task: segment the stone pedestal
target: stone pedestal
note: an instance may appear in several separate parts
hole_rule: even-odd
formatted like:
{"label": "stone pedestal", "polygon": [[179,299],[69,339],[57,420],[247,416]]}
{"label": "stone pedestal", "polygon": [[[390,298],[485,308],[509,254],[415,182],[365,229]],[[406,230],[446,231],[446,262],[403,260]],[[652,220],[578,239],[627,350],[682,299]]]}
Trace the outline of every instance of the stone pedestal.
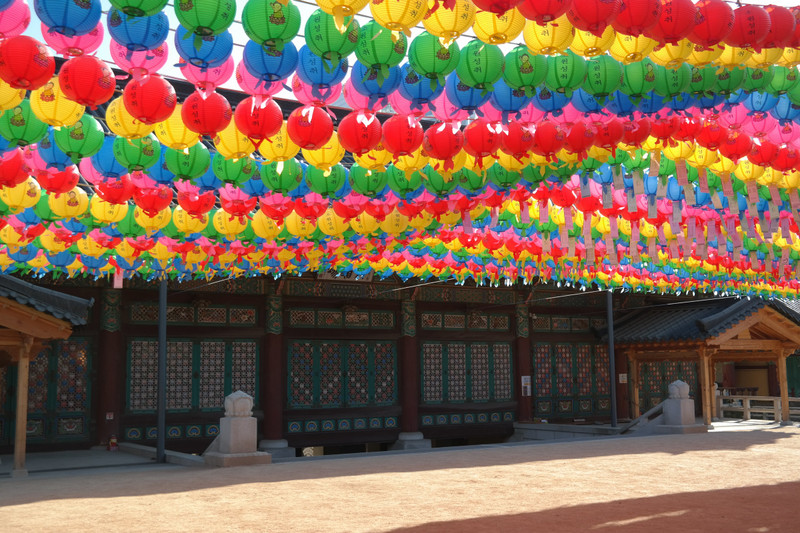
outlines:
{"label": "stone pedestal", "polygon": [[203,457],[207,465],[220,467],[235,466],[240,466],[271,463],[271,455],[257,450],[257,420],[252,415],[253,398],[241,391],[237,391],[225,398],[225,417],[220,419],[220,433],[204,453]]}
{"label": "stone pedestal", "polygon": [[283,439],[276,440],[261,440],[258,445],[258,451],[267,452],[274,458],[292,458],[296,457],[296,449],[288,446],[288,441]]}
{"label": "stone pedestal", "polygon": [[696,424],[694,402],[689,396],[689,385],[681,380],[678,380],[669,385],[669,397],[664,402],[662,419],[663,424],[657,427],[657,433],[688,433],[703,432],[707,431],[706,425],[700,424]]}
{"label": "stone pedestal", "polygon": [[390,448],[394,450],[429,449],[432,447],[430,439],[425,439],[421,432],[403,432],[399,434],[398,439]]}

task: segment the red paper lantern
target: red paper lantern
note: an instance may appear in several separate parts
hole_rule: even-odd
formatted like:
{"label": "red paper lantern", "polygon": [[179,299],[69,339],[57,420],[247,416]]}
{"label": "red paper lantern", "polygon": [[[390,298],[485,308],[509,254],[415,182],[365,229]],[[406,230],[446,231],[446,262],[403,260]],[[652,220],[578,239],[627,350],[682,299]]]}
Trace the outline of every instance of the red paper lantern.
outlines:
{"label": "red paper lantern", "polygon": [[601,36],[606,27],[612,23],[620,9],[621,5],[620,0],[573,0],[572,5],[567,12],[568,19],[578,29],[591,32],[597,36]]}
{"label": "red paper lantern", "polygon": [[333,133],[333,123],[331,118],[325,110],[320,107],[308,105],[296,109],[290,114],[287,120],[287,129],[290,139],[301,148],[313,150],[318,149],[325,145],[330,139]]}
{"label": "red paper lantern", "polygon": [[475,158],[481,158],[495,154],[501,145],[501,127],[499,123],[492,123],[484,118],[478,118],[472,122],[465,128],[464,133],[465,142],[464,145],[464,150]]}
{"label": "red paper lantern", "polygon": [[615,31],[622,34],[634,36],[639,36],[658,22],[662,7],[662,4],[657,0],[621,0],[619,12],[611,24]]}
{"label": "red paper lantern", "polygon": [[651,135],[663,142],[671,138],[671,137],[678,129],[680,125],[680,120],[677,116],[672,115],[664,117],[658,117],[652,120],[651,121]]}
{"label": "red paper lantern", "polygon": [[534,140],[533,131],[530,125],[516,121],[512,121],[507,124],[501,135],[501,149],[505,152],[514,156],[521,158],[528,154],[534,145]]}
{"label": "red paper lantern", "polygon": [[408,116],[394,115],[383,124],[382,131],[382,143],[385,149],[396,157],[410,154],[416,151],[422,144],[424,133],[422,126],[416,118],[412,116]]}
{"label": "red paper lantern", "polygon": [[760,7],[753,5],[744,5],[734,10],[734,22],[733,29],[725,39],[726,44],[736,47],[760,49],[762,43],[766,38],[769,33],[770,25],[770,17],[766,10]]}
{"label": "red paper lantern", "polygon": [[725,39],[733,29],[734,19],[734,13],[732,8],[723,0],[701,0],[695,5],[696,9],[694,26],[691,32],[687,37],[690,41],[702,47],[706,48],[717,45]]}
{"label": "red paper lantern", "polygon": [[622,139],[624,132],[624,128],[621,120],[615,117],[606,118],[601,121],[596,121],[592,124],[595,130],[595,135],[594,144],[602,148],[609,150],[615,155],[617,146]]}
{"label": "red paper lantern", "polygon": [[273,193],[259,197],[259,203],[261,211],[269,218],[281,224],[285,217],[293,211],[294,205],[292,198],[283,195],[279,193]]}
{"label": "red paper lantern", "polygon": [[60,88],[68,99],[93,109],[109,100],[113,97],[116,87],[115,75],[109,66],[102,60],[95,56],[87,55],[80,55],[69,60],[61,66],[58,76]]}
{"label": "red paper lantern", "polygon": [[32,37],[20,35],[0,41],[0,78],[14,88],[20,88],[30,90],[34,90],[46,84],[52,77],[55,71],[55,60],[48,52],[47,47]]}
{"label": "red paper lantern", "polygon": [[230,105],[225,97],[216,92],[204,92],[197,90],[185,99],[181,111],[181,115],[184,123],[188,129],[201,135],[214,136],[228,126],[232,118],[232,111]]}
{"label": "red paper lantern", "polygon": [[642,117],[634,120],[627,120],[623,122],[623,137],[622,142],[632,146],[639,147],[646,141],[650,134],[651,130],[651,121],[646,117]]}
{"label": "red paper lantern", "polygon": [[23,157],[22,150],[18,148],[14,148],[0,157],[0,187],[13,187],[23,182],[27,179],[28,175],[26,171]]}
{"label": "red paper lantern", "polygon": [[63,170],[54,172],[48,171],[42,171],[36,172],[35,178],[43,189],[52,194],[58,194],[65,193],[73,189],[78,183],[80,176],[76,165],[70,165]]}
{"label": "red paper lantern", "polygon": [[311,193],[298,198],[294,202],[294,211],[302,218],[308,220],[315,221],[327,210],[329,203],[328,199],[325,198],[318,194]]}
{"label": "red paper lantern", "polygon": [[534,133],[534,142],[531,151],[552,161],[556,161],[556,153],[563,147],[565,139],[564,135],[555,124],[549,121],[544,121],[537,124]]}
{"label": "red paper lantern", "polygon": [[781,172],[787,172],[795,168],[800,162],[800,154],[796,149],[789,147],[784,147],[779,149],[775,158],[771,163],[772,168]]}
{"label": "red paper lantern", "polygon": [[735,162],[748,155],[751,151],[753,146],[752,141],[749,136],[736,130],[731,130],[724,143],[719,146],[719,152],[724,156],[734,161]]}
{"label": "red paper lantern", "polygon": [[686,118],[680,121],[677,129],[672,136],[675,140],[682,141],[693,141],[697,133],[699,133],[703,125],[703,124],[690,118]]}
{"label": "red paper lantern", "polygon": [[695,135],[696,143],[710,150],[718,150],[720,146],[726,143],[729,135],[729,130],[715,123],[713,123],[704,125]]}
{"label": "red paper lantern", "polygon": [[216,196],[213,190],[200,193],[199,187],[197,190],[179,191],[177,195],[178,204],[190,215],[196,217],[201,218],[213,208],[216,202]]}
{"label": "red paper lantern", "polygon": [[133,197],[135,204],[143,210],[147,215],[152,217],[170,205],[173,199],[173,191],[172,187],[163,184],[155,187],[141,188],[134,188]]}
{"label": "red paper lantern", "polygon": [[787,45],[789,47],[797,48],[800,47],[800,7],[791,7],[790,10],[794,17],[795,21],[795,25],[794,30],[791,36]]}
{"label": "red paper lantern", "polygon": [[690,34],[694,26],[697,10],[691,0],[661,0],[661,11],[657,23],[648,30],[644,32],[646,36],[662,43],[676,44],[682,39]]}
{"label": "red paper lantern", "polygon": [[366,196],[355,193],[351,193],[341,200],[333,202],[333,209],[336,214],[347,221],[356,217],[363,213],[369,200]]}
{"label": "red paper lantern", "polygon": [[472,0],[472,2],[478,9],[502,15],[509,10],[517,6],[521,0]]}
{"label": "red paper lantern", "polygon": [[436,159],[445,160],[453,159],[464,146],[464,134],[461,130],[458,121],[447,121],[434,124],[425,131],[423,139],[423,149],[428,156]]}
{"label": "red paper lantern", "polygon": [[516,7],[524,17],[541,25],[556,19],[565,14],[572,4],[572,0],[523,0]]}
{"label": "red paper lantern", "polygon": [[249,96],[238,104],[234,113],[234,119],[237,129],[252,141],[257,148],[266,139],[278,133],[282,127],[283,115],[280,106],[270,98]]}
{"label": "red paper lantern", "polygon": [[587,150],[593,145],[595,137],[595,132],[592,128],[588,128],[584,122],[576,122],[570,126],[565,136],[564,148],[569,151],[577,155],[581,161],[587,157]]}
{"label": "red paper lantern", "polygon": [[749,161],[753,164],[766,167],[771,165],[772,161],[777,157],[778,151],[778,146],[770,142],[762,140],[760,145],[754,145],[751,151],[747,156]]}
{"label": "red paper lantern", "polygon": [[765,48],[783,48],[788,46],[794,35],[796,24],[794,14],[788,8],[772,5],[768,5],[765,9],[770,19],[770,28],[768,34],[761,44]]}
{"label": "red paper lantern", "polygon": [[341,145],[349,152],[355,155],[361,155],[373,149],[380,143],[382,136],[382,131],[381,124],[377,117],[372,113],[361,110],[354,111],[343,117],[338,126],[338,138]]}
{"label": "red paper lantern", "polygon": [[[235,194],[226,194],[226,189],[220,189],[219,197],[221,209],[232,217],[240,218],[249,216],[255,208],[258,202],[258,198],[249,196],[245,194],[239,189],[234,189]],[[232,187],[229,183],[227,187]]]}
{"label": "red paper lantern", "polygon": [[127,83],[123,91],[123,102],[126,109],[133,117],[146,124],[154,124],[164,121],[172,115],[177,103],[176,92],[170,83],[162,77],[154,74],[143,78],[136,78]]}
{"label": "red paper lantern", "polygon": [[115,179],[111,178],[101,181],[95,185],[95,190],[99,197],[108,203],[117,204],[124,204],[132,197],[135,188],[128,174],[124,174]]}

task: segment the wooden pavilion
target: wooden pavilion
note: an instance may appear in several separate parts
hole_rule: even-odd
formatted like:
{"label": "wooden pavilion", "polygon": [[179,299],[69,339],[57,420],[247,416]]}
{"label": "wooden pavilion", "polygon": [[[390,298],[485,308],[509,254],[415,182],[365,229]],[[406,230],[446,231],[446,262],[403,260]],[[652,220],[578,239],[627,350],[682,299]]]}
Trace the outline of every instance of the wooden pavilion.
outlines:
{"label": "wooden pavilion", "polygon": [[619,320],[615,327],[616,349],[628,359],[634,417],[640,416],[639,399],[640,364],[647,362],[674,361],[691,361],[697,363],[698,381],[704,424],[711,425],[714,401],[715,363],[754,361],[776,364],[781,402],[781,418],[784,423],[789,422],[789,401],[786,366],[786,359],[800,348],[800,316],[793,301],[725,298],[667,304],[632,312]]}
{"label": "wooden pavilion", "polygon": [[14,444],[14,466],[12,475],[19,476],[27,474],[25,462],[27,427],[29,377],[29,365],[31,357],[36,355],[45,342],[57,339],[66,339],[70,337],[74,326],[83,325],[88,322],[89,308],[93,305],[93,300],[87,300],[30,284],[10,276],[0,275],[0,366],[17,364],[16,408]]}

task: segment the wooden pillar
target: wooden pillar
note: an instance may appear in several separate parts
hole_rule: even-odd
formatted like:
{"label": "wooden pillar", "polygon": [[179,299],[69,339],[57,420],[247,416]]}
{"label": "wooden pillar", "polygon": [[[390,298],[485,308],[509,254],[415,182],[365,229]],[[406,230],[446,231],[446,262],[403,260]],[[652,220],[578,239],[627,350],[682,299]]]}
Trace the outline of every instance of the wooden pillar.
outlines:
{"label": "wooden pillar", "polygon": [[14,463],[12,476],[27,476],[26,463],[26,449],[28,402],[29,380],[29,366],[31,349],[33,344],[33,338],[29,336],[24,336],[22,344],[19,349],[18,356],[17,390],[15,428]]}
{"label": "wooden pillar", "polygon": [[784,350],[779,355],[777,362],[777,370],[780,390],[781,412],[781,421],[784,425],[790,423],[790,414],[788,388],[787,371],[787,367],[786,363],[787,357],[793,353],[792,350]]}
{"label": "wooden pillar", "polygon": [[530,391],[532,391],[532,384],[527,391],[522,388],[522,377],[527,375],[527,380],[532,380],[532,370],[530,346],[530,318],[528,306],[525,302],[518,302],[516,306],[516,312],[517,332],[515,349],[516,359],[515,363],[516,371],[517,394],[516,395],[518,407],[517,414],[517,420],[522,421],[533,421],[533,400]]}
{"label": "wooden pillar", "polygon": [[631,398],[632,398],[631,415],[632,419],[638,418],[642,413],[640,407],[639,384],[639,371],[640,363],[636,358],[635,354],[629,354],[629,365],[630,373],[629,380],[632,391]]}
{"label": "wooden pillar", "polygon": [[101,444],[107,443],[109,438],[113,435],[119,438],[125,438],[121,435],[120,418],[123,411],[125,399],[125,378],[126,348],[121,330],[121,317],[120,308],[122,291],[117,289],[103,289],[102,296],[101,329],[99,336],[99,342],[95,364],[97,378],[95,381],[94,408],[97,432],[96,437]]}
{"label": "wooden pillar", "polygon": [[399,350],[400,388],[399,392],[402,409],[401,418],[401,429],[403,433],[415,433],[419,431],[419,403],[421,395],[420,357],[416,323],[416,306],[414,300],[403,300],[401,304],[401,330],[402,336],[400,340]]}
{"label": "wooden pillar", "polygon": [[698,352],[699,357],[698,361],[700,376],[702,415],[703,413],[703,423],[707,426],[711,425],[712,409],[712,401],[711,397],[713,388],[710,385],[711,376],[710,375],[710,357],[705,347],[700,347]]}
{"label": "wooden pillar", "polygon": [[270,296],[268,300],[267,313],[267,332],[261,356],[260,398],[259,402],[264,414],[264,418],[262,431],[264,438],[271,441],[283,439],[284,422],[283,417],[283,409],[285,393],[285,367],[284,363],[285,353],[284,338],[282,328],[282,298],[278,296]]}
{"label": "wooden pillar", "polygon": [[627,377],[632,371],[629,367],[629,360],[624,350],[620,349],[615,349],[615,376],[610,376],[610,380],[616,380],[617,385],[616,389],[617,401],[617,412],[618,418],[624,419],[629,418],[633,418],[630,404],[631,398],[627,382],[623,385],[620,381],[620,374],[625,374]]}

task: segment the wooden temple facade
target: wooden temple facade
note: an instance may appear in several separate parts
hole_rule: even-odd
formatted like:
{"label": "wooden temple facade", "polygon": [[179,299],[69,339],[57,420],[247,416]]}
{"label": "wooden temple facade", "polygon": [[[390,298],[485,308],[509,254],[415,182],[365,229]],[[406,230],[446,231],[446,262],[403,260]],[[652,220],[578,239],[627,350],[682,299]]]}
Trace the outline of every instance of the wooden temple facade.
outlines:
{"label": "wooden temple facade", "polygon": [[[287,442],[290,448],[318,446],[341,451],[391,446],[402,433],[420,433],[437,445],[499,441],[513,435],[515,421],[608,422],[611,414],[611,379],[606,334],[606,293],[569,291],[543,287],[486,288],[457,286],[451,283],[371,282],[305,276],[278,280],[255,278],[169,283],[167,313],[167,448],[201,453],[216,435],[224,396],[239,389],[254,396],[261,440]],[[126,279],[123,289],[114,289],[104,280],[50,280],[50,286],[78,297],[97,300],[85,325],[76,326],[69,338],[50,342],[31,356],[26,433],[29,450],[104,444],[112,435],[120,440],[152,445],[156,443],[158,283]],[[692,357],[652,359],[633,357],[627,346],[616,355],[617,405],[620,419],[634,416],[640,405],[665,398],[668,384],[678,378],[688,382],[696,394],[709,377]],[[0,363],[0,450],[12,449],[17,365]],[[614,296],[615,314],[622,318],[658,302],[636,293]],[[752,338],[779,332],[762,325],[750,329]],[[794,338],[776,337],[783,351]],[[637,377],[625,380],[638,365]],[[789,377],[796,357],[790,357]]]}

